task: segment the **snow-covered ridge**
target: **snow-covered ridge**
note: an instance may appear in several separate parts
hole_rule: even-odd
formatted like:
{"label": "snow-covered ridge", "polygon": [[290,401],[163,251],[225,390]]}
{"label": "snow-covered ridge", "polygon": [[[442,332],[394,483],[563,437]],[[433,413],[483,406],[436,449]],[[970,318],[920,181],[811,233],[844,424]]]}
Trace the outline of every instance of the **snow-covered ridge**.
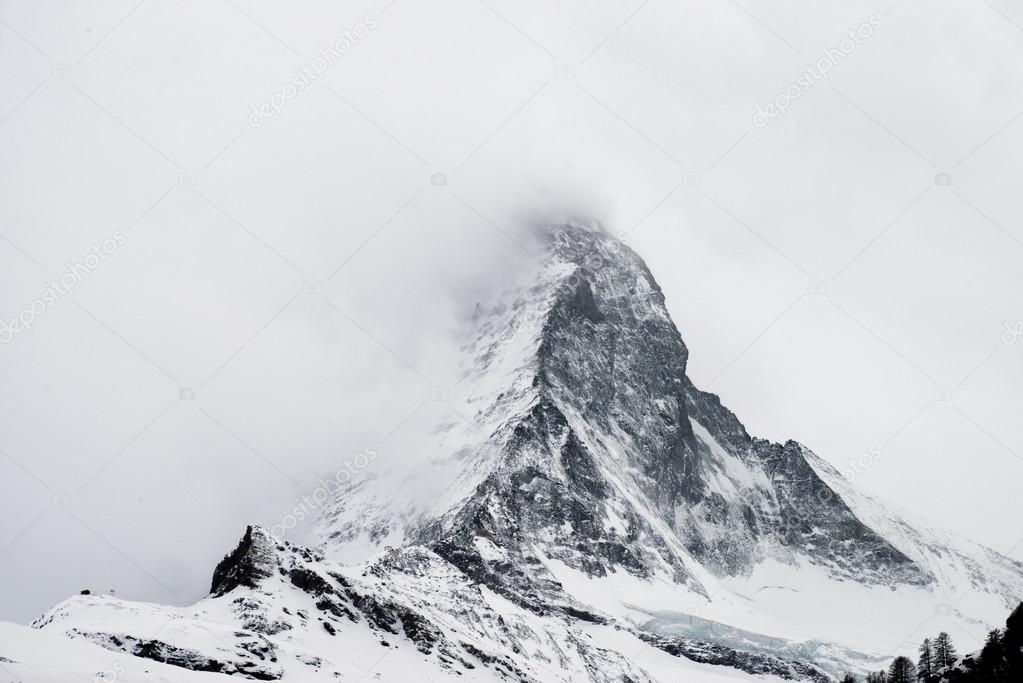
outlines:
{"label": "snow-covered ridge", "polygon": [[[305,548],[272,541],[266,530],[250,528],[236,550],[217,568],[220,581],[211,597],[184,608],[121,601],[108,596],[79,596],[60,604],[32,626],[48,634],[58,633],[94,647],[79,649],[118,673],[118,680],[140,680],[201,681],[216,673],[255,680],[321,681],[354,678],[373,670],[375,680],[434,680],[571,682],[578,681],[651,683],[656,680],[625,656],[645,648],[642,636],[604,622],[545,617],[512,603],[468,577],[430,551],[418,546],[390,551],[356,568],[336,564]],[[673,659],[675,671],[705,681],[753,679],[717,673],[721,667]],[[784,672],[792,666],[772,657],[759,657],[746,668],[768,665]],[[9,658],[17,665],[31,648],[21,645]],[[30,680],[60,680],[44,676]]]}

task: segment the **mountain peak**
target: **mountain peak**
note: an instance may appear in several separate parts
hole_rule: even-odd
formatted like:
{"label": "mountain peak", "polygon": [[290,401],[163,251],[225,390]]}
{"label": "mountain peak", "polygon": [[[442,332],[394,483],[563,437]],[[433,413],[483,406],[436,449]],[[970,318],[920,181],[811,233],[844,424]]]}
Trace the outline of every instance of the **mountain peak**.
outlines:
{"label": "mountain peak", "polygon": [[[749,572],[767,557],[816,563],[838,577],[878,583],[926,584],[930,573],[862,522],[811,466],[809,451],[793,441],[780,445],[752,438],[738,419],[713,395],[699,391],[687,376],[688,350],[666,307],[663,293],[642,258],[595,221],[572,221],[545,226],[541,267],[475,316],[475,329],[466,345],[466,428],[458,424],[441,439],[419,445],[432,469],[448,467],[450,478],[422,505],[399,493],[408,478],[407,466],[396,478],[381,477],[348,495],[324,516],[325,548],[338,544],[424,543],[461,569],[511,596],[532,591],[535,605],[537,585],[553,585],[542,558],[553,558],[595,577],[622,570],[644,577],[662,575],[698,594],[708,595],[704,567],[720,578]],[[496,544],[523,569],[515,578],[502,577],[476,546],[480,536]],[[558,591],[546,591],[548,604],[564,602]]]}
{"label": "mountain peak", "polygon": [[267,530],[257,525],[250,525],[234,550],[226,555],[214,570],[210,592],[212,596],[224,595],[239,586],[256,588],[261,580],[273,575],[277,568],[277,542]]}
{"label": "mountain peak", "polygon": [[[397,438],[324,507],[316,551],[276,539],[264,528],[252,525],[214,571],[210,596],[188,609],[129,604],[106,596],[81,596],[52,610],[36,627],[172,666],[273,680],[297,671],[342,676],[335,636],[368,657],[355,675],[396,659],[404,676],[426,665],[445,680],[629,681],[704,680],[714,664],[777,680],[829,681],[829,674],[877,667],[875,632],[891,623],[897,637],[933,617],[940,601],[966,625],[980,625],[1023,595],[1023,566],[992,551],[914,523],[855,490],[833,467],[796,441],[777,443],[752,436],[717,396],[698,389],[687,375],[688,350],[665,305],[664,295],[641,258],[594,221],[568,221],[544,229],[539,269],[513,282],[498,300],[478,308],[463,346],[466,370],[452,398],[415,412],[427,429]],[[632,660],[646,645],[653,646],[654,676]]]}

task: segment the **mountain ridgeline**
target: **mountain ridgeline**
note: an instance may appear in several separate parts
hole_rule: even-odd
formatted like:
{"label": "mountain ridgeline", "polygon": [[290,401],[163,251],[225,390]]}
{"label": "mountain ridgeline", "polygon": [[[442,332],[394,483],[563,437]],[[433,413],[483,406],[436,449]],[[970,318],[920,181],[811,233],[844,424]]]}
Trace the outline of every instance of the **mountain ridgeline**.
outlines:
{"label": "mountain ridgeline", "polygon": [[[886,515],[885,528],[875,528],[853,506],[870,502],[843,493],[840,473],[794,440],[781,445],[753,437],[715,395],[700,391],[686,376],[688,351],[665,306],[664,294],[640,257],[597,225],[576,223],[551,227],[544,236],[544,264],[528,282],[477,313],[477,330],[470,344],[466,381],[478,443],[456,449],[460,461],[471,461],[475,478],[458,480],[459,494],[439,496],[448,506],[427,512],[380,504],[384,496],[370,486],[342,499],[324,519],[326,547],[360,538],[369,544],[382,538],[426,545],[467,573],[509,596],[537,606],[536,588],[552,583],[537,552],[597,577],[620,569],[645,578],[667,572],[676,583],[706,593],[694,565],[719,577],[745,574],[768,556],[788,561],[804,560],[826,569],[834,578],[881,585],[927,585],[939,580],[930,564],[943,551],[898,518]],[[997,581],[1019,586],[1023,569],[1008,561],[1000,561],[1007,573]],[[488,561],[475,541],[482,537],[508,556]],[[512,368],[507,385],[494,387],[491,376],[499,368]],[[885,537],[889,526],[899,526],[898,538]],[[382,477],[384,486],[399,485]]]}

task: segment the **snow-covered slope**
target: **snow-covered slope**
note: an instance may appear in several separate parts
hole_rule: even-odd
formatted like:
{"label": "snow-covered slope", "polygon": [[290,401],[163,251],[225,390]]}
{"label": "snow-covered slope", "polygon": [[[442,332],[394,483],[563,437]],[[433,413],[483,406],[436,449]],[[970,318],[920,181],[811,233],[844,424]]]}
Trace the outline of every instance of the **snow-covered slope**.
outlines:
{"label": "snow-covered slope", "polygon": [[[379,459],[330,501],[307,547],[281,541],[254,527],[216,570],[210,597],[187,609],[134,604],[99,596],[77,597],[55,608],[34,627],[100,647],[131,663],[157,661],[192,670],[264,679],[311,680],[376,676],[384,680],[447,680],[606,681],[740,680],[751,677],[824,681],[846,670],[870,670],[937,613],[957,620],[960,628],[981,634],[1023,596],[1023,566],[974,543],[931,528],[855,491],[833,468],[797,442],[777,444],[753,437],[715,395],[698,390],[686,375],[688,351],[664,304],[663,294],[640,257],[593,223],[579,221],[551,227],[537,239],[542,262],[493,301],[479,307],[464,345],[465,373],[441,411],[405,439],[402,458]],[[30,654],[33,637],[18,637]]]}
{"label": "snow-covered slope", "polygon": [[[309,550],[276,541],[262,528],[250,528],[236,550],[218,566],[210,597],[186,608],[126,602],[107,596],[79,596],[62,603],[33,625],[39,637],[25,629],[11,631],[13,638],[0,641],[8,670],[27,681],[67,681],[68,671],[79,677],[103,671],[113,680],[222,681],[218,673],[256,680],[369,680],[558,681],[655,681],[639,663],[629,660],[649,649],[640,636],[595,617],[583,620],[541,615],[516,605],[470,579],[435,554],[421,547],[392,550],[356,568],[338,565]],[[736,669],[705,664],[658,653],[646,653],[653,667],[702,681],[740,681],[754,678]],[[746,668],[770,667],[787,674],[792,666],[770,657],[757,656]],[[46,660],[65,649],[73,655],[71,668],[46,668]],[[724,650],[706,653],[704,661],[735,655]],[[68,635],[75,643],[58,642]]]}

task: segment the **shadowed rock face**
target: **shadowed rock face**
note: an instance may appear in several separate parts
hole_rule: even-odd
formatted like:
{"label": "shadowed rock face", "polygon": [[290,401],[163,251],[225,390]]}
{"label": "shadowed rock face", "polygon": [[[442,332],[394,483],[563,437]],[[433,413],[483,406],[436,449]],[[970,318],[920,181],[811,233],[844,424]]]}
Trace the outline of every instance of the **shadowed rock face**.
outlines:
{"label": "shadowed rock face", "polygon": [[179,647],[151,638],[140,638],[130,635],[117,635],[105,633],[71,631],[68,636],[89,640],[106,649],[196,672],[220,673],[246,679],[268,681],[281,679],[282,671],[272,666],[277,660],[273,645],[257,636],[240,644],[240,648],[251,657],[234,661],[223,661],[192,649]]}
{"label": "shadowed rock face", "polygon": [[263,528],[249,526],[237,547],[218,564],[213,573],[210,593],[214,596],[224,595],[239,586],[256,588],[260,580],[271,575],[276,569],[275,552],[276,542]]}
{"label": "shadowed rock face", "polygon": [[[507,431],[492,434],[502,457],[472,495],[442,520],[421,526],[417,537],[468,573],[511,597],[524,596],[535,605],[560,605],[557,586],[535,555],[537,551],[598,577],[619,567],[642,577],[666,571],[678,582],[701,592],[686,564],[693,560],[721,575],[744,574],[768,555],[801,556],[838,576],[879,583],[926,583],[931,576],[861,521],[809,464],[810,452],[795,442],[779,445],[751,437],[737,418],[714,395],[698,390],[686,375],[688,351],[664,304],[664,296],[640,257],[616,240],[593,226],[567,225],[552,229],[545,244],[549,261],[541,277],[549,296],[538,337],[522,365],[532,368],[531,399],[525,412],[507,415]],[[512,559],[495,563],[480,557],[473,544],[482,535],[509,553]],[[505,352],[497,342],[484,339],[476,345],[487,348],[489,360]],[[495,308],[523,316],[521,305]]]}
{"label": "shadowed rock face", "polygon": [[653,646],[677,657],[684,657],[693,661],[730,667],[753,674],[776,676],[785,680],[804,680],[816,683],[831,683],[834,679],[815,666],[757,653],[741,652],[729,647],[710,642],[684,638],[643,634],[643,640]]}

